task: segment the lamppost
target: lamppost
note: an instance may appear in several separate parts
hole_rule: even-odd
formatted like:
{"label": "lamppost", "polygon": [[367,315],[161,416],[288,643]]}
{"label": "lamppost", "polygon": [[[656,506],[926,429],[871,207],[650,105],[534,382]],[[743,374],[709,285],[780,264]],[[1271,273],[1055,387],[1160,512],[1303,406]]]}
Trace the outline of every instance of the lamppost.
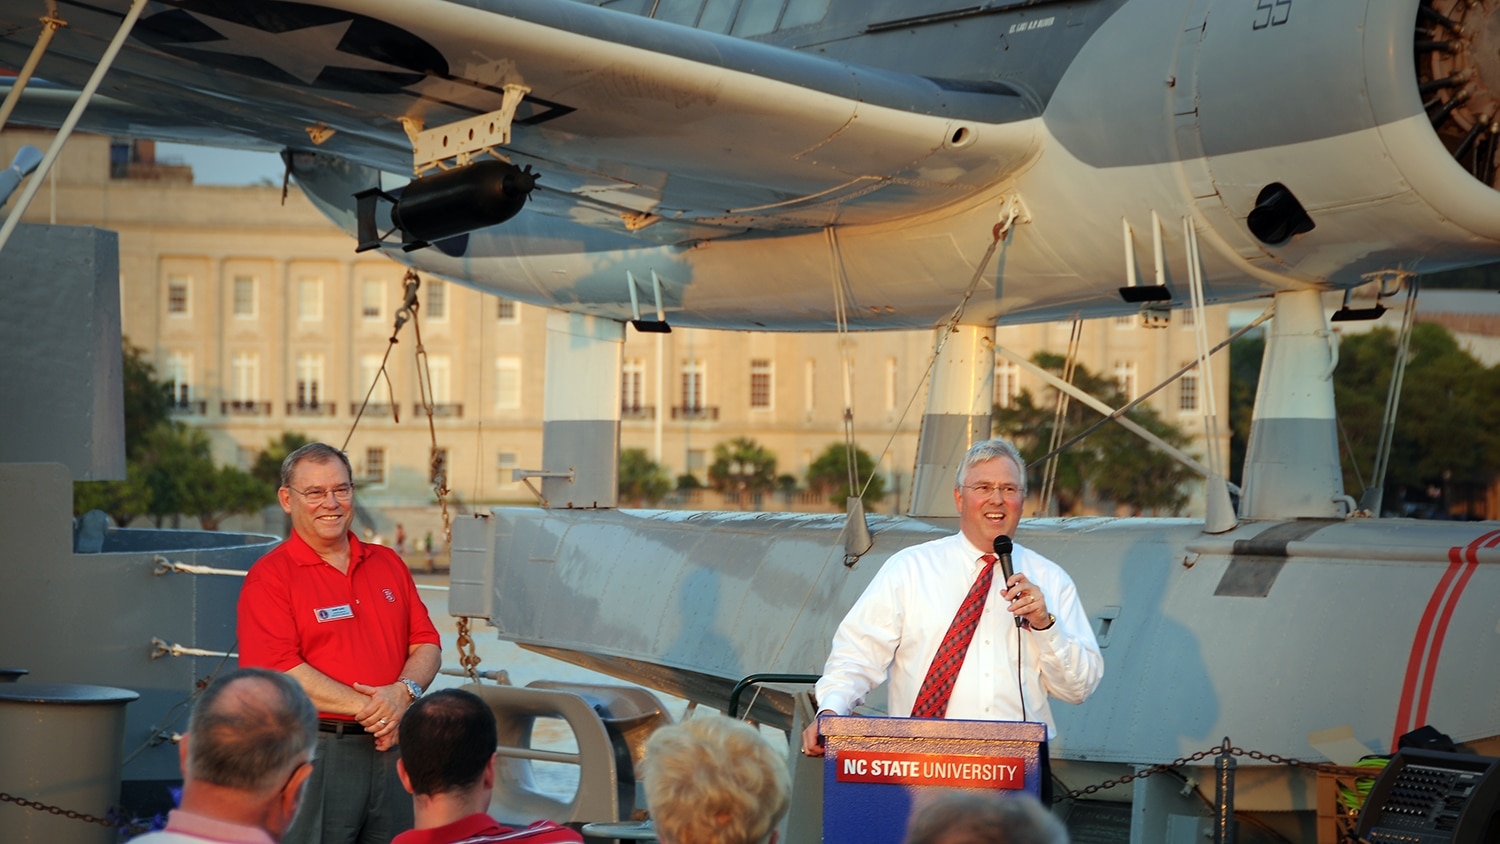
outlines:
{"label": "lamppost", "polygon": [[734,490],[737,501],[741,508],[745,509],[745,492],[748,486],[748,477],[753,471],[753,466],[736,459],[730,461],[728,466],[730,486]]}

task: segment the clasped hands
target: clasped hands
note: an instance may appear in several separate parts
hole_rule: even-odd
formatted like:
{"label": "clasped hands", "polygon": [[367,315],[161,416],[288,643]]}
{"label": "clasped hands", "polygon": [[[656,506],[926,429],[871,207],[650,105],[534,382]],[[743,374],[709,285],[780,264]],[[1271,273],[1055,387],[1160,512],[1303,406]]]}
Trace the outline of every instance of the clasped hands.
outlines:
{"label": "clasped hands", "polygon": [[384,751],[396,746],[398,742],[398,724],[411,702],[411,696],[405,685],[399,682],[383,686],[370,686],[355,682],[351,688],[369,698],[367,704],[355,715],[355,719],[375,738],[377,750]]}

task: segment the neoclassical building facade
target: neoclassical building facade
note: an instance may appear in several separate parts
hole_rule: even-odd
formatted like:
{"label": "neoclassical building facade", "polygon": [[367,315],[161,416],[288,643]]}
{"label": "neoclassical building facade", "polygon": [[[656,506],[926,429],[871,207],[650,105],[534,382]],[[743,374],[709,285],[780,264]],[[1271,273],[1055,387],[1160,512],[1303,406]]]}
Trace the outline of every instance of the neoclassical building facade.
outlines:
{"label": "neoclassical building facade", "polygon": [[[286,430],[347,447],[367,505],[414,506],[432,502],[430,455],[434,438],[448,469],[448,485],[462,502],[529,502],[535,499],[511,470],[541,468],[545,310],[423,276],[417,317],[392,337],[406,269],[378,253],[355,254],[353,240],[321,216],[293,185],[283,201],[281,185],[195,186],[189,169],[155,161],[151,145],[75,136],[24,217],[28,221],[104,227],[119,232],[123,331],[129,342],[143,349],[171,388],[177,417],[208,432],[219,460],[244,465]],[[777,472],[801,478],[816,455],[844,438],[845,372],[856,443],[877,459],[891,495],[880,511],[900,510],[910,486],[933,332],[830,334],[749,333],[678,328],[666,335],[628,333],[623,352],[621,448],[642,448],[674,476],[691,473],[704,480],[716,444],[746,436],[777,455]],[[1194,333],[1178,311],[1164,328],[1146,328],[1136,316],[1084,324],[1078,360],[1137,395],[1195,358]],[[1149,399],[1157,411],[1201,439],[1206,384],[1194,374]],[[1023,354],[1067,348],[1071,322],[1000,327],[997,342]],[[996,367],[995,402],[1005,405],[1022,389],[1041,391],[1041,382],[1021,368],[1002,361]],[[1219,355],[1211,366],[1227,455],[1227,360]],[[0,156],[27,142],[46,148],[52,135],[13,129],[0,138]],[[418,348],[426,362],[433,413],[430,426],[418,380]],[[1208,310],[1211,343],[1227,335],[1224,309]]]}

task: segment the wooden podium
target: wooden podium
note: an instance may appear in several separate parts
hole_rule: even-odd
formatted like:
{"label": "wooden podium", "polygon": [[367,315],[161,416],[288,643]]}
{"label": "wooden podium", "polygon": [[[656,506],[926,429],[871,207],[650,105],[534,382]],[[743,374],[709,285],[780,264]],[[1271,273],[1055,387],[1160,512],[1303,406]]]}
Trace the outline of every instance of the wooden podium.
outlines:
{"label": "wooden podium", "polygon": [[823,716],[819,728],[825,739],[823,837],[825,844],[901,844],[916,794],[926,789],[1023,790],[1041,799],[1046,783],[1048,761],[1045,723],[848,716]]}

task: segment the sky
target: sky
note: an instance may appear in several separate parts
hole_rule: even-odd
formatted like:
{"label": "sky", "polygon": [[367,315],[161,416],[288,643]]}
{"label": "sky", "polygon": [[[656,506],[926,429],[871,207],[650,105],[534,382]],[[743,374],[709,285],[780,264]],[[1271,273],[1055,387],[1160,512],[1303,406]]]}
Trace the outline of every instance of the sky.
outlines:
{"label": "sky", "polygon": [[283,166],[278,154],[273,152],[255,152],[169,143],[158,143],[155,151],[160,162],[179,161],[193,166],[195,183],[210,185],[248,185],[267,180],[278,186],[282,183]]}

